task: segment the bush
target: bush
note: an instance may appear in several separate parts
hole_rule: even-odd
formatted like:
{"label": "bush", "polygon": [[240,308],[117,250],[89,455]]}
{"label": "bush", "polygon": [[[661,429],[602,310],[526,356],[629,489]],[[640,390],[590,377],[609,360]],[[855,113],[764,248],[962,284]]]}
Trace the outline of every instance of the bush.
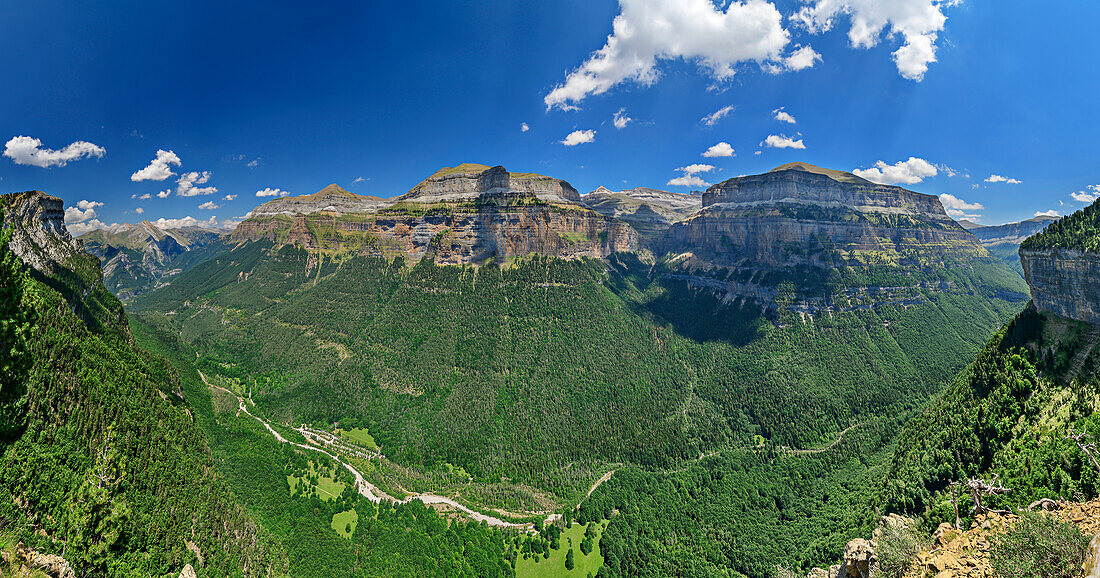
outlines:
{"label": "bush", "polygon": [[876,537],[877,553],[880,575],[885,578],[902,578],[909,569],[918,553],[929,548],[930,544],[926,536],[917,528],[906,525],[900,527],[890,524],[885,524]]}
{"label": "bush", "polygon": [[1009,531],[997,539],[991,552],[994,576],[1006,578],[1073,578],[1077,576],[1086,555],[1089,538],[1070,524],[1056,521],[1049,517],[1038,513],[1028,512],[1022,514]]}

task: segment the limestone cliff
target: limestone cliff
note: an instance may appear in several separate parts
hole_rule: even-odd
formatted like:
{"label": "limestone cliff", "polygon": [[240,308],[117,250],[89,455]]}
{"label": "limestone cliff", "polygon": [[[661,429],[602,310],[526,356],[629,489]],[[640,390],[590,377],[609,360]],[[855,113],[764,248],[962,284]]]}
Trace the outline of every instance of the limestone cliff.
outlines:
{"label": "limestone cliff", "polygon": [[51,275],[83,254],[84,247],[81,242],[72,238],[64,224],[64,208],[62,200],[39,190],[1,196],[4,213],[4,226],[12,228],[11,249],[29,266],[45,275]]}
{"label": "limestone cliff", "polygon": [[649,242],[655,240],[673,223],[686,219],[698,211],[702,205],[702,195],[697,193],[678,193],[642,187],[615,192],[601,186],[597,189],[581,197],[582,202],[601,214],[625,221],[640,233],[644,241]]}
{"label": "limestone cliff", "polygon": [[278,244],[292,244],[316,250],[384,256],[402,255],[416,261],[428,254],[438,263],[465,263],[537,253],[569,258],[583,256],[602,258],[616,252],[637,249],[638,235],[627,223],[599,214],[579,202],[580,195],[564,180],[527,173],[510,173],[502,167],[466,164],[440,170],[403,195],[390,201],[361,203],[350,212],[333,206],[317,208],[325,191],[309,196],[283,199],[277,207],[297,207],[318,210],[300,211],[292,215],[264,205],[238,226],[231,237],[236,241],[270,240]]}
{"label": "limestone cliff", "polygon": [[1060,316],[1094,324],[1100,324],[1100,254],[1056,247],[1036,250],[1021,249],[1019,253],[1025,277],[1030,288],[1033,301],[1039,310],[1054,313]]}
{"label": "limestone cliff", "polygon": [[697,280],[696,285],[721,286],[728,297],[742,297],[770,308],[782,294],[778,286],[789,281],[787,293],[794,309],[807,312],[860,308],[885,303],[904,305],[919,302],[925,292],[951,289],[928,272],[947,267],[967,266],[974,260],[984,261],[992,259],[977,240],[947,215],[938,198],[897,187],[875,184],[851,174],[793,162],[763,174],[734,178],[712,186],[703,194],[701,210],[689,219],[673,224],[655,246],[675,272]]}

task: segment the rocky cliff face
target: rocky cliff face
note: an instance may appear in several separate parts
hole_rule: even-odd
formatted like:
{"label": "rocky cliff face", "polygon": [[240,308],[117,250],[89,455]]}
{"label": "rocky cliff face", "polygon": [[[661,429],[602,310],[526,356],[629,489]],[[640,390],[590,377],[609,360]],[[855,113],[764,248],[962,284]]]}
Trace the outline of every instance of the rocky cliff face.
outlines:
{"label": "rocky cliff face", "polygon": [[125,300],[159,285],[188,267],[225,248],[226,232],[190,227],[175,229],[161,229],[151,222],[143,221],[136,224],[125,224],[106,229],[91,231],[80,238],[86,250],[100,259],[103,269],[104,283],[110,291],[121,299]]}
{"label": "rocky cliff face", "polygon": [[[935,282],[919,281],[911,274],[990,258],[977,239],[948,217],[937,197],[895,187],[874,184],[853,175],[794,162],[764,174],[734,178],[711,187],[703,194],[701,211],[686,220],[673,224],[655,246],[674,270],[720,283],[730,297],[742,297],[768,307],[773,304],[760,295],[775,294],[777,285],[787,280],[794,284],[796,309],[811,312],[824,309],[841,310],[889,302],[903,304],[920,299],[920,293],[940,289]],[[871,271],[892,273],[890,287],[871,279]],[[831,279],[841,273],[850,278],[835,288]]]}
{"label": "rocky cliff face", "polygon": [[[428,254],[438,263],[465,263],[537,253],[568,258],[584,256],[602,258],[619,251],[636,250],[639,236],[627,223],[599,214],[580,203],[576,190],[565,181],[540,175],[510,173],[503,168],[469,164],[440,170],[399,198],[348,212],[327,208],[289,215],[284,212],[258,211],[236,228],[232,238],[236,241],[270,240],[278,244],[292,244],[317,250],[388,256],[401,255],[416,261]],[[287,198],[282,206],[304,206],[300,198]]]}
{"label": "rocky cliff face", "polygon": [[1100,254],[1061,248],[1050,248],[1039,250],[1020,250],[1019,254],[1025,277],[1030,288],[1033,301],[1038,309],[1064,317],[1094,324],[1100,324]]}
{"label": "rocky cliff face", "polygon": [[702,205],[702,195],[698,193],[677,193],[641,187],[615,192],[601,186],[597,189],[581,197],[581,202],[603,215],[616,218],[627,222],[641,234],[644,242],[648,243],[656,239],[673,223],[686,219],[698,211]]}
{"label": "rocky cliff face", "polygon": [[4,226],[12,228],[11,249],[29,266],[46,275],[53,275],[83,253],[84,247],[80,241],[73,239],[64,225],[64,208],[62,200],[39,191],[32,191],[1,196],[4,213]]}

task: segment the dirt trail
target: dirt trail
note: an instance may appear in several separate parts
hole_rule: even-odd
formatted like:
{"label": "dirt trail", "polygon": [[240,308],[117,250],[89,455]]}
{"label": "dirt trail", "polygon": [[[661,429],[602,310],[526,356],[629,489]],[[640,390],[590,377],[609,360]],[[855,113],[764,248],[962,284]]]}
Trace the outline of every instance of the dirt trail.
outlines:
{"label": "dirt trail", "polygon": [[356,469],[333,454],[320,448],[287,440],[276,431],[263,419],[249,412],[244,399],[233,392],[224,388],[210,383],[200,370],[199,375],[208,387],[218,389],[234,395],[239,400],[239,409],[262,424],[280,443],[286,443],[304,449],[321,453],[329,457],[353,474],[355,478],[357,491],[363,496],[375,503],[379,503],[384,499],[399,504],[407,503],[413,500],[418,500],[427,505],[435,504],[446,505],[460,511],[473,520],[479,522],[484,522],[488,525],[507,528],[531,528],[532,524],[507,522],[495,517],[480,513],[460,504],[449,498],[427,494],[412,495],[403,500],[398,500],[382,491],[367,481]]}
{"label": "dirt trail", "polygon": [[844,435],[851,430],[864,424],[866,422],[862,422],[853,425],[840,432],[837,438],[825,447],[814,449],[791,449],[785,446],[782,449],[788,453],[796,455],[801,455],[821,453],[834,448],[843,439]]}

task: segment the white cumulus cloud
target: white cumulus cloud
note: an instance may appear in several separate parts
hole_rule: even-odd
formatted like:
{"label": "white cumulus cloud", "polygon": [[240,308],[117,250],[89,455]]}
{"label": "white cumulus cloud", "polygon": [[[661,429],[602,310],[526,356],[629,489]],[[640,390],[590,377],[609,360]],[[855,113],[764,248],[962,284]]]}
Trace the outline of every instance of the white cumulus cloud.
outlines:
{"label": "white cumulus cloud", "polygon": [[3,155],[10,158],[17,164],[48,168],[52,166],[63,166],[70,162],[86,157],[102,157],[106,153],[104,148],[86,141],[77,141],[60,150],[42,148],[42,140],[26,136],[18,136],[7,141]]}
{"label": "white cumulus cloud", "polygon": [[566,146],[575,146],[581,144],[594,142],[596,131],[594,130],[577,130],[570,133],[561,143]]}
{"label": "white cumulus cloud", "polygon": [[238,195],[234,194],[229,194],[224,197],[224,200],[228,201],[232,201],[236,199]]}
{"label": "white cumulus cloud", "polygon": [[759,145],[776,148],[806,149],[802,139],[795,140],[794,138],[783,135],[770,135]]}
{"label": "white cumulus cloud", "polygon": [[616,129],[622,129],[626,127],[633,119],[626,115],[625,107],[620,109],[620,110],[613,114],[613,123]]}
{"label": "white cumulus cloud", "polygon": [[1034,215],[1036,217],[1042,216],[1055,217],[1059,217],[1060,213],[1056,210],[1051,209],[1046,211],[1036,211]]}
{"label": "white cumulus cloud", "polygon": [[773,111],[775,121],[776,120],[792,124],[796,124],[796,119],[782,108]]}
{"label": "white cumulus cloud", "polygon": [[939,196],[940,201],[948,215],[955,219],[961,219],[976,220],[981,218],[980,214],[973,212],[984,210],[984,206],[979,203],[969,203],[953,195],[944,193]]}
{"label": "white cumulus cloud", "polygon": [[783,59],[783,68],[780,70],[771,67],[771,72],[796,71],[812,68],[816,62],[822,60],[822,56],[809,46],[805,46],[797,49],[792,52],[790,56]]}
{"label": "white cumulus cloud", "polygon": [[135,212],[140,215],[144,213],[144,209],[140,207],[136,207],[138,208],[135,208]]}
{"label": "white cumulus cloud", "polygon": [[820,33],[830,30],[840,16],[847,16],[850,22],[848,37],[853,48],[870,48],[877,45],[885,30],[889,29],[888,38],[901,37],[902,45],[891,54],[899,72],[903,77],[920,82],[931,63],[936,62],[936,41],[947,19],[942,9],[957,4],[959,0],[809,0],[807,5],[792,16],[792,20],[800,23],[813,33]]}
{"label": "white cumulus cloud", "polygon": [[729,105],[719,109],[713,113],[704,116],[701,120],[706,126],[711,127],[715,125],[719,121],[730,114],[734,110],[735,106]]}
{"label": "white cumulus cloud", "polygon": [[1079,192],[1071,193],[1071,196],[1075,201],[1087,203],[1091,203],[1100,198],[1100,185],[1091,185],[1087,187],[1087,191],[1084,190]]}
{"label": "white cumulus cloud", "polygon": [[217,192],[217,188],[212,186],[206,187],[196,187],[208,182],[212,175],[208,170],[200,172],[190,172],[182,174],[177,182],[177,187],[176,191],[177,195],[184,197],[188,197],[213,194]]}
{"label": "white cumulus cloud", "polygon": [[83,223],[94,219],[98,216],[94,208],[103,206],[103,202],[81,200],[75,206],[71,206],[65,209],[64,218],[65,225]]}
{"label": "white cumulus cloud", "polygon": [[158,150],[155,157],[148,166],[135,172],[131,176],[131,180],[135,182],[145,181],[149,180],[154,181],[163,181],[175,175],[170,167],[173,165],[178,167],[181,166],[181,159],[172,151]]}
{"label": "white cumulus cloud", "polygon": [[257,197],[284,197],[290,195],[290,193],[277,188],[265,188],[265,189],[257,191],[255,195]]}
{"label": "white cumulus cloud", "polygon": [[855,175],[876,183],[889,185],[900,184],[915,184],[921,182],[926,178],[935,176],[939,173],[937,167],[922,158],[910,157],[909,159],[890,165],[880,160],[876,162],[873,168],[867,169],[857,169],[853,171]]}
{"label": "white cumulus cloud", "polygon": [[530,129],[529,125],[525,122],[522,122],[520,128],[521,132],[528,132]]}
{"label": "white cumulus cloud", "polygon": [[[783,53],[789,42],[789,32],[783,28],[783,16],[772,2],[764,0],[732,1],[723,10],[711,0],[620,0],[620,12],[613,21],[612,31],[603,47],[596,51],[580,66],[568,74],[565,80],[544,97],[547,108],[571,109],[588,96],[604,93],[620,83],[631,81],[644,85],[652,85],[659,78],[658,61],[682,59],[696,63],[704,74],[719,81],[731,79],[740,63],[752,61],[765,65],[788,66]],[[798,64],[805,63],[803,56],[796,59]]]}
{"label": "white cumulus cloud", "polygon": [[734,156],[734,149],[728,142],[720,142],[708,148],[702,155],[703,156],[709,158],[726,157],[730,157]]}
{"label": "white cumulus cloud", "polygon": [[985,179],[985,182],[990,183],[998,183],[1017,184],[1021,184],[1021,181],[1014,178],[1010,178],[995,174],[991,174],[988,178]]}
{"label": "white cumulus cloud", "polygon": [[199,205],[198,208],[201,210],[214,210],[220,208],[219,206],[212,201],[208,201]]}
{"label": "white cumulus cloud", "polygon": [[167,190],[159,192],[156,195],[157,197],[162,199],[166,198],[171,195],[170,190]]}
{"label": "white cumulus cloud", "polygon": [[667,185],[672,186],[680,186],[701,188],[709,186],[709,183],[698,176],[698,173],[704,173],[712,171],[716,168],[712,165],[706,164],[693,164],[675,169],[683,174],[668,181]]}

